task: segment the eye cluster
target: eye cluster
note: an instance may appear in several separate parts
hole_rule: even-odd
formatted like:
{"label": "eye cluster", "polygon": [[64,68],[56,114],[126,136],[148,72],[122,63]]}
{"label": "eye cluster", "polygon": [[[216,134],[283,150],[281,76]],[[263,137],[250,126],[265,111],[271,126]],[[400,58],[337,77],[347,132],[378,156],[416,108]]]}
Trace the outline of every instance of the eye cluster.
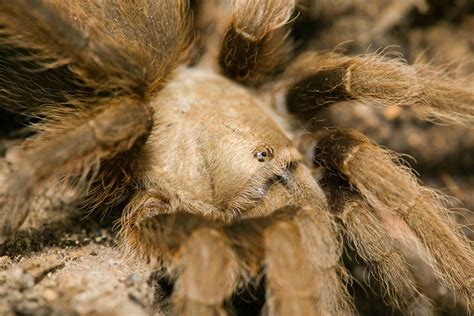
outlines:
{"label": "eye cluster", "polygon": [[273,148],[269,145],[260,145],[262,146],[258,146],[254,151],[254,157],[260,162],[267,162],[272,160],[274,156],[274,152]]}

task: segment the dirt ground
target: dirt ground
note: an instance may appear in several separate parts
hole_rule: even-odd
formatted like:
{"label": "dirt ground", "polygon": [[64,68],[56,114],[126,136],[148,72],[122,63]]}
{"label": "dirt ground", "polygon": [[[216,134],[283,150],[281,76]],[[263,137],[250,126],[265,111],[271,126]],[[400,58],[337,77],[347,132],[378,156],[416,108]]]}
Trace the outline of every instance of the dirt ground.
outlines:
{"label": "dirt ground", "polygon": [[[9,242],[1,249],[0,264],[0,315],[161,315],[153,308],[157,292],[150,277],[151,272],[143,264],[136,262],[127,262],[114,245],[114,235],[110,225],[100,224],[92,218],[84,219],[83,215],[66,210],[50,210],[36,213],[21,230],[14,241]],[[36,226],[31,223],[42,221],[42,225]]]}
{"label": "dirt ground", "polygon": [[[0,315],[162,315],[160,308],[165,305],[169,287],[158,279],[154,271],[143,263],[130,261],[122,256],[116,245],[116,232],[112,220],[103,220],[80,213],[63,204],[36,210],[13,239],[0,246]],[[345,126],[358,129],[382,145],[412,157],[407,159],[425,184],[456,198],[453,204],[453,213],[459,223],[463,225],[465,234],[474,241],[474,209],[474,130],[461,127],[437,125],[421,120],[408,110],[397,108],[379,108],[366,105],[341,103],[320,112],[319,126]],[[318,49],[331,48],[348,39],[357,39],[346,45],[347,51],[353,53],[365,51],[370,44],[373,49],[396,43],[409,62],[421,60],[442,64],[463,60],[462,66],[456,66],[456,70],[466,75],[474,73],[474,11],[467,1],[457,0],[453,8],[447,1],[428,1],[434,7],[423,14],[412,8],[409,14],[368,39],[356,35],[371,27],[356,11],[336,10],[334,14],[345,14],[348,19],[329,23],[322,17],[316,25],[325,30],[306,45]],[[361,315],[398,315],[397,311],[390,308],[370,289],[363,285],[367,268],[348,252],[345,264],[355,277],[351,290],[356,297],[356,303]],[[437,284],[432,290],[440,308],[436,313],[443,315],[469,315],[464,306],[457,303],[447,289]],[[235,298],[236,315],[254,315],[261,305],[263,291],[260,287],[251,295]],[[16,136],[4,133],[0,138],[0,156],[4,154]],[[0,112],[0,123],[3,128],[11,122]],[[330,35],[343,33],[347,39]],[[339,31],[351,28],[346,33]],[[308,24],[298,31],[307,29]]]}

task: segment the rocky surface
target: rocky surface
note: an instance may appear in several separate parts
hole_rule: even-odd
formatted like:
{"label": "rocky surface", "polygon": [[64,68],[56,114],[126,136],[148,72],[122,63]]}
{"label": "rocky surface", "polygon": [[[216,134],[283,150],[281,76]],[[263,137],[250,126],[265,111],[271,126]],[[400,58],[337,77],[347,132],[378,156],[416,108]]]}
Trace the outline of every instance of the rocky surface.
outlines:
{"label": "rocky surface", "polygon": [[115,248],[114,234],[109,225],[101,225],[92,218],[85,219],[79,214],[65,210],[49,210],[36,213],[18,233],[15,239],[8,242],[0,248],[0,315],[160,315],[155,306],[155,290],[151,272],[143,263],[129,261]]}

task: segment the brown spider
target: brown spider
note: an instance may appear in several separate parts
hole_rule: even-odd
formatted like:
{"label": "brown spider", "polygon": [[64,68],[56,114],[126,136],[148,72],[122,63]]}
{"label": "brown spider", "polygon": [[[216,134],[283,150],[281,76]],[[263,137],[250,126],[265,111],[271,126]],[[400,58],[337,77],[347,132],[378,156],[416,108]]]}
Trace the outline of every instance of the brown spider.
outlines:
{"label": "brown spider", "polygon": [[[474,92],[469,79],[456,78],[425,65],[409,66],[401,61],[374,55],[349,57],[333,53],[309,52],[292,58],[292,44],[288,35],[296,3],[290,0],[234,1],[231,5],[196,2],[191,10],[186,1],[164,0],[54,0],[0,0],[0,101],[3,108],[39,117],[35,134],[7,155],[10,168],[0,212],[0,235],[4,240],[24,222],[33,202],[49,187],[59,196],[63,188],[73,186],[89,210],[124,206],[119,239],[126,254],[150,262],[154,268],[163,268],[176,280],[171,300],[174,312],[181,315],[225,315],[224,303],[234,292],[264,272],[266,280],[266,312],[271,315],[337,315],[354,313],[345,283],[345,270],[341,267],[342,235],[352,242],[360,257],[375,266],[375,273],[391,304],[410,314],[430,314],[430,302],[417,282],[415,260],[425,261],[439,280],[472,304],[474,270],[472,249],[448,215],[442,197],[421,185],[395,154],[382,149],[355,131],[336,128],[310,131],[305,152],[312,153],[309,166],[290,139],[291,124],[284,124],[273,109],[273,101],[283,94],[288,109],[302,122],[311,122],[321,107],[337,101],[354,100],[412,107],[423,115],[469,126],[474,124]],[[206,10],[215,5],[213,13]]]}

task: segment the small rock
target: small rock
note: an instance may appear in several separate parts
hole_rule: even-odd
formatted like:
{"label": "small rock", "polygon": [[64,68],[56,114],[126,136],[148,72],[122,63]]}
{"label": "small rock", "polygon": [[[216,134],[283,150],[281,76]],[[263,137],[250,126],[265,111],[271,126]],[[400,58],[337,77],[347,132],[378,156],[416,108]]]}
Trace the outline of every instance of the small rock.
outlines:
{"label": "small rock", "polygon": [[128,286],[132,286],[136,284],[141,281],[141,277],[140,275],[136,273],[131,273],[133,274],[128,275],[124,283]]}
{"label": "small rock", "polygon": [[129,292],[128,295],[131,300],[136,303],[143,306],[142,297],[142,295],[137,291],[135,290],[133,290]]}
{"label": "small rock", "polygon": [[35,281],[33,275],[30,273],[25,273],[22,278],[20,286],[20,289],[23,291],[33,287],[35,285]]}
{"label": "small rock", "polygon": [[51,289],[45,289],[43,293],[43,298],[48,301],[53,301],[57,299],[59,295],[58,294],[57,292]]}

